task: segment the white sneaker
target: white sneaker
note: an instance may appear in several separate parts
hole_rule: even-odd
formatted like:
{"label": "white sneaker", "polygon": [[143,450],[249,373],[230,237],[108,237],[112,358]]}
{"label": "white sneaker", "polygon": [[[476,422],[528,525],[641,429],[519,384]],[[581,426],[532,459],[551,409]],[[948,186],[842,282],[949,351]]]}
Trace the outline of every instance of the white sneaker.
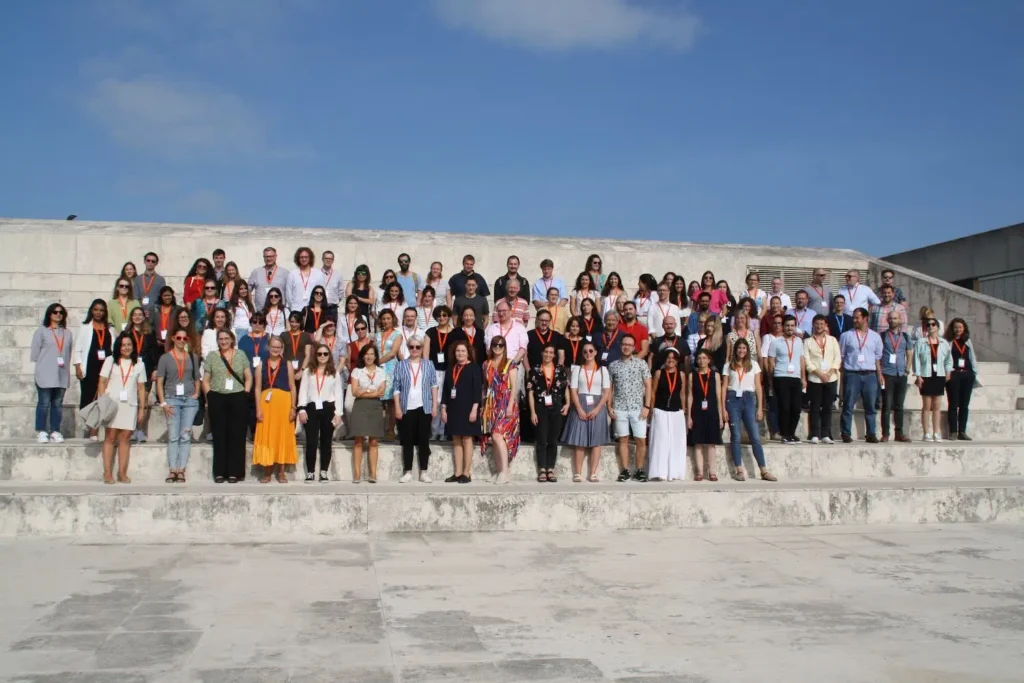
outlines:
{"label": "white sneaker", "polygon": [[146,443],[147,439],[146,434],[141,430],[137,430],[135,434],[135,440],[139,443]]}
{"label": "white sneaker", "polygon": [[923,441],[929,442],[933,441],[933,435],[930,433],[925,433],[923,439]]}
{"label": "white sneaker", "polygon": [[40,431],[37,436],[37,443],[49,443],[49,437],[46,432]]}
{"label": "white sneaker", "polygon": [[427,484],[432,483],[432,478],[425,472],[421,472],[419,478],[419,482]]}
{"label": "white sneaker", "polygon": [[812,437],[809,442],[812,445],[819,445],[820,442],[818,437]]}
{"label": "white sneaker", "polygon": [[49,438],[51,443],[64,443],[64,438],[62,434],[58,432],[51,433]]}
{"label": "white sneaker", "polygon": [[824,437],[820,442],[826,445],[834,445],[834,441],[829,437]]}
{"label": "white sneaker", "polygon": [[944,441],[940,434],[937,433],[933,435],[933,440],[936,442],[940,442]]}
{"label": "white sneaker", "polygon": [[412,476],[411,472],[407,471],[399,478],[399,483],[408,483],[412,481]]}

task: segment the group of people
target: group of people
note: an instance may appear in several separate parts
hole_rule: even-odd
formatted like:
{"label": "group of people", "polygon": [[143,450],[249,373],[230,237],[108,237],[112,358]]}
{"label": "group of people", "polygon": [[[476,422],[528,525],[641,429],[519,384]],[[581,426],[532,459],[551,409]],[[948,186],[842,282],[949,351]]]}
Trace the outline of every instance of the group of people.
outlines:
{"label": "group of people", "polygon": [[[297,434],[304,434],[306,482],[328,481],[333,439],[342,431],[353,440],[353,479],[361,482],[365,455],[368,482],[376,482],[379,442],[397,436],[404,456],[402,482],[412,481],[415,461],[420,481],[427,482],[431,440],[450,439],[455,453],[451,482],[469,483],[475,448],[492,446],[496,483],[505,482],[522,440],[535,442],[537,481],[555,482],[558,444],[571,446],[573,481],[597,481],[601,447],[615,442],[621,481],[678,480],[685,475],[687,447],[695,447],[694,479],[718,481],[715,454],[728,427],[733,478],[745,480],[740,433],[745,430],[762,480],[775,481],[764,458],[759,424],[766,419],[771,438],[794,445],[803,409],[809,410],[809,443],[833,444],[832,410],[841,396],[840,438],[852,442],[854,406],[862,401],[866,442],[906,441],[903,404],[911,380],[922,394],[924,440],[941,442],[940,408],[947,394],[949,438],[968,440],[967,419],[977,362],[966,321],[956,318],[944,326],[925,305],[911,327],[905,297],[886,270],[876,291],[860,283],[857,270],[846,273],[846,285],[832,293],[824,269],[815,269],[812,283],[788,296],[779,277],[764,292],[757,272],[750,272],[739,297],[710,271],[691,283],[670,271],[659,280],[645,272],[630,295],[616,272],[605,273],[600,255],[591,255],[569,289],[546,258],[533,285],[519,272],[519,257],[509,256],[506,272],[489,286],[467,254],[460,272],[446,279],[438,261],[424,278],[411,270],[411,257],[404,252],[375,286],[368,267],[360,264],[348,281],[333,269],[334,253],[297,248],[292,271],[278,265],[276,249],[267,247],[261,265],[245,278],[221,249],[194,262],[179,293],[157,271],[159,255],[148,252],[141,272],[129,261],[116,279],[110,299],[93,301],[76,335],[70,334],[66,307],[51,303],[31,342],[38,396],[36,427],[39,442],[62,442],[60,408],[73,371],[79,383],[87,438],[96,441],[103,426],[104,480],[127,482],[131,440],[143,441],[151,403],[167,420],[168,483],[184,483],[194,426],[204,425],[213,446],[214,481],[233,483],[245,479],[246,441],[251,438],[261,482],[287,482],[285,467],[298,463]],[[634,443],[634,467],[630,470],[629,441]],[[878,407],[882,412],[881,437],[876,422]]]}

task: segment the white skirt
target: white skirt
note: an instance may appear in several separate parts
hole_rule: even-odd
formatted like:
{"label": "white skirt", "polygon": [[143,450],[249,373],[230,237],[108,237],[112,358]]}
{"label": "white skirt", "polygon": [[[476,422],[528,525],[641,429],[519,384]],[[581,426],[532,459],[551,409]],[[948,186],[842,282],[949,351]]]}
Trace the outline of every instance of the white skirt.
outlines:
{"label": "white skirt", "polygon": [[649,441],[648,472],[649,479],[680,480],[685,478],[687,463],[687,425],[684,411],[671,412],[654,409],[651,424]]}

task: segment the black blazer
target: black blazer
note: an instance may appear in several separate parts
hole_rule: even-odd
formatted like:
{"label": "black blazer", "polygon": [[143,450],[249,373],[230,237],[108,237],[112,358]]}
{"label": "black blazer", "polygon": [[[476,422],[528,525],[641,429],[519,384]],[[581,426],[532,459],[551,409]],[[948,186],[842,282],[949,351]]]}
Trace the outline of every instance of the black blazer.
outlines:
{"label": "black blazer", "polygon": [[838,339],[843,332],[850,330],[854,328],[853,317],[844,313],[841,317],[841,324],[837,319],[836,314],[830,313],[827,320],[828,330],[830,335]]}

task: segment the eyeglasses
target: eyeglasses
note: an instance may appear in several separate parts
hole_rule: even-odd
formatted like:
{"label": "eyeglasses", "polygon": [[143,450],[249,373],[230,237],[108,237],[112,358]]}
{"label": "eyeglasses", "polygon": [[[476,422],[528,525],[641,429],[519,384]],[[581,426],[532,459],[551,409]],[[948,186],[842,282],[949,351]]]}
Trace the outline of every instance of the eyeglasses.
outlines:
{"label": "eyeglasses", "polygon": [[183,342],[188,340],[187,336],[176,336],[172,339],[174,339],[174,341],[181,341]]}
{"label": "eyeglasses", "polygon": [[330,356],[330,354],[326,352],[317,352],[316,355],[319,358],[326,358]]}
{"label": "eyeglasses", "polygon": [[157,262],[156,260],[150,259],[146,259],[145,262],[147,264],[156,264]]}
{"label": "eyeglasses", "polygon": [[494,348],[505,348],[506,345],[503,343],[496,343],[491,346]]}
{"label": "eyeglasses", "polygon": [[316,297],[323,297],[323,293],[318,291],[317,291],[312,294]]}

